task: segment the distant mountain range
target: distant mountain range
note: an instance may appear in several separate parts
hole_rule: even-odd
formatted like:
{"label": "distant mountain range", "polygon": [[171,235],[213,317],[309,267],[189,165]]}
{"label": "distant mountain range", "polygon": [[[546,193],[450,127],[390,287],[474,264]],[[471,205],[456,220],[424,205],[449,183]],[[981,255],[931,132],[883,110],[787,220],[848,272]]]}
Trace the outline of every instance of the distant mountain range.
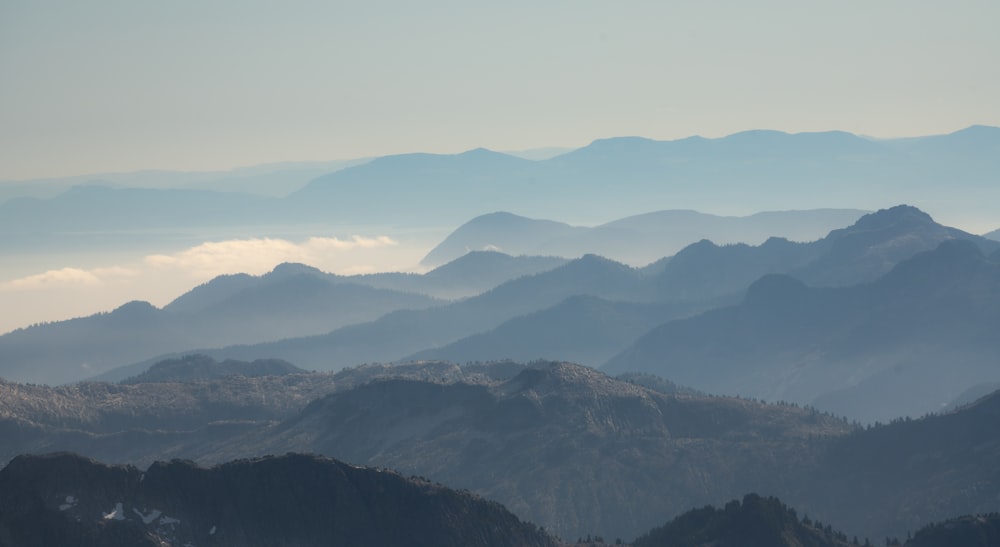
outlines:
{"label": "distant mountain range", "polygon": [[360,468],[326,458],[292,454],[253,460],[241,460],[205,469],[184,461],[158,462],[146,469],[104,465],[72,454],[64,453],[41,456],[19,456],[0,472],[0,546],[95,545],[232,545],[253,546],[298,545],[466,546],[555,546],[557,542],[531,524],[522,522],[499,505],[415,478],[407,479],[389,471]]}
{"label": "distant mountain range", "polygon": [[[591,254],[545,272],[515,279],[479,295],[442,306],[392,312],[372,322],[349,325],[322,335],[216,349],[187,347],[220,359],[250,360],[277,357],[307,369],[333,370],[366,362],[386,362],[417,358],[447,358],[460,362],[505,359],[559,358],[564,350],[580,356],[585,346],[592,354],[579,360],[592,364],[619,351],[660,322],[685,317],[714,307],[738,302],[746,288],[762,276],[772,273],[790,274],[814,284],[840,286],[874,281],[900,261],[949,239],[966,239],[987,250],[1000,248],[998,243],[935,223],[928,215],[912,207],[900,206],[864,216],[851,226],[831,232],[826,238],[805,244],[772,238],[760,246],[735,245],[721,246],[705,241],[687,247],[679,253],[639,270]],[[171,355],[151,356],[146,360],[101,377],[111,381],[137,374],[157,360]],[[575,306],[563,300],[583,295],[603,300],[608,304],[579,305],[587,300],[576,300],[574,313],[556,307],[540,316],[529,316],[558,305]],[[573,333],[591,333],[587,342],[575,350],[568,347]],[[500,332],[489,332],[510,321]]]}
{"label": "distant mountain range", "polygon": [[257,342],[326,332],[339,327],[376,318],[391,311],[404,308],[423,308],[443,304],[438,300],[414,293],[374,288],[345,280],[301,265],[282,265],[263,276],[224,276],[197,288],[159,310],[147,302],[130,302],[110,312],[15,330],[0,337],[0,376],[19,381],[57,383],[76,381],[108,371],[112,368],[168,352],[207,346]]}
{"label": "distant mountain range", "polygon": [[811,288],[787,275],[767,275],[751,286],[742,304],[705,313],[697,317],[669,322],[649,332],[603,367],[610,372],[637,370],[652,372],[704,391],[806,403],[863,421],[885,420],[937,411],[967,389],[981,383],[1000,381],[1000,337],[1000,250],[988,257],[972,242],[955,239],[904,261],[873,283],[841,288]]}
{"label": "distant mountain range", "polygon": [[646,287],[652,296],[646,302],[613,302],[579,295],[553,307],[529,315],[516,317],[490,331],[478,333],[443,346],[409,355],[406,359],[443,359],[457,362],[478,361],[507,358],[527,360],[557,356],[597,367],[652,328],[672,317],[681,318],[710,308],[738,303],[745,289],[762,276],[777,272],[793,275],[815,284],[841,286],[874,281],[899,261],[953,239],[972,241],[986,250],[1000,247],[991,241],[937,224],[926,214],[912,207],[900,206],[864,216],[850,227],[833,231],[823,239],[808,243],[796,243],[774,238],[759,246],[737,245],[718,246],[706,240],[689,246],[676,255],[637,271],[638,275],[633,282]]}
{"label": "distant mountain range", "polygon": [[[182,383],[86,384],[56,388],[0,383],[0,415],[4,460],[25,452],[71,450],[106,461],[148,464],[157,458],[189,458],[207,464],[288,451],[320,453],[356,464],[391,468],[472,491],[498,501],[517,514],[569,539],[596,533],[606,537],[632,538],[691,508],[724,503],[749,491],[779,496],[807,515],[864,538],[903,537],[931,521],[997,510],[995,462],[1000,458],[1000,392],[950,414],[862,429],[809,408],[695,394],[671,387],[667,393],[610,377],[592,369],[564,363],[500,363],[462,367],[437,362],[399,366],[365,366],[335,374],[298,374],[260,378],[233,376]],[[61,499],[76,492],[51,492]]]}
{"label": "distant mountain range", "polygon": [[457,298],[478,294],[510,279],[551,269],[566,263],[565,259],[542,257],[512,257],[498,253],[475,252],[422,275],[395,273],[342,276],[325,273],[303,264],[281,264],[268,274],[257,276],[242,274],[221,276],[195,288],[160,309],[144,302],[130,302],[112,311],[82,318],[32,326],[0,336],[0,376],[11,380],[47,383],[65,383],[99,375],[112,369],[169,352],[186,351],[201,347],[218,347],[236,343],[252,343],[326,333],[340,327],[374,320],[392,311],[404,309],[414,310],[447,304],[429,295]]}
{"label": "distant mountain range", "polygon": [[[0,203],[0,249],[77,246],[108,241],[110,235],[206,227],[319,223],[356,226],[446,227],[492,211],[507,211],[542,219],[553,211],[572,211],[575,223],[598,223],[668,206],[717,211],[719,195],[746,211],[874,206],[904,201],[949,216],[996,222],[995,211],[988,204],[1000,201],[1000,190],[994,182],[1000,169],[1000,128],[975,126],[951,134],[915,139],[873,140],[841,132],[787,134],[774,131],[750,131],[715,139],[695,137],[673,141],[655,141],[632,137],[600,140],[578,150],[537,162],[481,149],[453,155],[413,154],[383,157],[321,176],[285,198],[190,189],[78,187],[51,198],[21,197]],[[357,207],[361,202],[379,207]]]}
{"label": "distant mountain range", "polygon": [[[391,218],[417,222],[429,211],[438,211],[443,201],[459,216],[486,202],[491,208],[539,218],[554,210],[572,210],[579,216],[621,217],[650,209],[650,203],[680,204],[693,209],[710,210],[720,194],[750,210],[799,209],[818,207],[850,207],[860,203],[893,203],[901,199],[926,207],[946,205],[959,189],[941,187],[940,180],[959,181],[980,198],[996,197],[995,176],[1000,170],[1000,128],[976,126],[952,134],[918,139],[877,141],[842,132],[788,134],[776,131],[748,131],[717,139],[695,137],[673,141],[656,141],[633,137],[599,140],[583,148],[543,161],[533,162],[480,149],[452,156],[414,154],[382,158],[318,178],[288,199],[303,206],[321,204],[335,215],[352,215],[349,205],[364,196],[379,196],[380,210]],[[963,208],[991,215],[985,206],[966,198]]]}
{"label": "distant mountain range", "polygon": [[692,242],[707,239],[719,244],[759,244],[771,237],[780,237],[796,241],[811,241],[824,236],[830,231],[854,223],[865,211],[850,209],[818,209],[820,210],[766,212],[744,217],[726,217],[682,210],[653,212],[625,218],[593,227],[577,227],[553,221],[530,219],[503,212],[493,213],[477,217],[462,225],[426,255],[420,264],[432,266],[455,259],[471,250],[494,249],[513,255],[551,255],[574,258],[587,254],[596,254],[615,260],[636,265],[643,265],[675,253]]}
{"label": "distant mountain range", "polygon": [[[327,274],[303,265],[283,264],[265,276],[225,275],[198,287],[159,310],[143,302],[130,303],[110,313],[18,330],[0,337],[0,376],[19,381],[58,383],[93,377],[115,381],[138,374],[157,361],[198,351],[217,359],[252,360],[278,358],[307,369],[334,370],[363,363],[421,359],[443,359],[461,362],[506,359],[567,358],[597,367],[658,325],[739,301],[744,290],[762,276],[781,272],[816,286],[847,286],[874,281],[901,261],[953,238],[971,241],[988,253],[1000,247],[1000,243],[937,224],[928,215],[912,207],[900,206],[863,216],[849,227],[833,230],[824,238],[804,244],[771,237],[759,247],[742,244],[720,246],[704,240],[639,270],[591,254],[569,262],[560,258],[514,257],[491,251],[471,252],[426,274],[379,274],[347,277]],[[465,298],[448,303],[425,295]],[[813,403],[801,393],[791,400]]]}

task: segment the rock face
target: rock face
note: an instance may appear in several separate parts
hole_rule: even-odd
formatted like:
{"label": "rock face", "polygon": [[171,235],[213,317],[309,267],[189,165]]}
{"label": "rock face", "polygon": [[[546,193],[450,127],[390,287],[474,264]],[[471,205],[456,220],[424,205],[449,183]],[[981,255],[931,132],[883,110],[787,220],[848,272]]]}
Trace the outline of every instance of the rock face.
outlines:
{"label": "rock face", "polygon": [[531,524],[523,523],[499,505],[417,479],[406,479],[394,473],[350,466],[330,459],[290,454],[282,457],[235,461],[206,470],[186,461],[158,462],[144,472],[133,467],[107,466],[66,452],[42,456],[17,457],[0,474],[0,545],[211,545],[272,546],[276,545],[553,546],[554,541]]}

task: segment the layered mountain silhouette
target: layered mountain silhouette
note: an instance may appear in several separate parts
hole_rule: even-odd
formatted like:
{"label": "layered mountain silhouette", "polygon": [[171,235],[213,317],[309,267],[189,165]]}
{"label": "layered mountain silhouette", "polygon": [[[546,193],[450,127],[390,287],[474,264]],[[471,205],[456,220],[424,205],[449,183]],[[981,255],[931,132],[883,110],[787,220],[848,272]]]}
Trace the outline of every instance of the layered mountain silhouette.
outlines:
{"label": "layered mountain silhouette", "polygon": [[14,380],[41,383],[61,383],[81,380],[123,365],[165,353],[203,347],[216,347],[236,343],[248,343],[328,332],[342,326],[374,319],[393,310],[441,305],[442,301],[414,293],[374,288],[344,280],[305,266],[285,264],[262,276],[223,276],[197,288],[160,310],[145,302],[130,302],[110,312],[15,330],[0,337],[0,376]]}
{"label": "layered mountain silhouette", "polygon": [[996,244],[973,235],[937,224],[928,215],[912,207],[900,206],[866,215],[848,228],[835,230],[822,240],[801,244],[773,237],[758,247],[740,244],[721,246],[705,241],[690,245],[679,253],[640,270],[637,282],[649,287],[653,297],[644,303],[612,302],[579,296],[542,311],[512,319],[490,331],[475,334],[439,348],[422,351],[407,357],[411,359],[443,359],[461,362],[508,358],[527,360],[557,356],[585,364],[597,366],[668,317],[677,318],[714,307],[737,303],[748,286],[762,276],[777,272],[787,273],[824,285],[851,285],[876,279],[899,261],[952,239],[973,241],[984,249],[996,248]]}
{"label": "layered mountain silhouette", "polygon": [[[217,349],[198,349],[198,353],[204,353],[218,359],[250,360],[267,357],[282,358],[304,368],[316,370],[335,370],[363,363],[395,361],[421,350],[447,344],[467,336],[494,328],[509,319],[545,309],[575,295],[586,294],[609,300],[640,302],[652,298],[651,286],[636,269],[591,254],[548,271],[515,279],[479,295],[441,306],[417,310],[397,310],[371,322],[347,326],[323,335],[288,339],[275,342]],[[161,357],[115,371],[102,379],[116,380],[139,373]]]}
{"label": "layered mountain silhouette", "polygon": [[700,390],[814,404],[822,409],[868,422],[937,411],[965,390],[980,383],[1000,380],[1000,370],[996,365],[1000,352],[1000,340],[995,336],[1000,322],[1000,263],[984,255],[972,241],[952,240],[903,262],[873,283],[841,288],[812,288],[787,275],[767,275],[750,287],[741,305],[712,311],[693,318],[669,322],[649,332],[603,367],[609,371],[640,370],[654,372]]}
{"label": "layered mountain silhouette", "polygon": [[615,302],[588,295],[572,296],[550,308],[511,319],[489,331],[466,337],[441,347],[421,351],[406,357],[402,361],[423,360],[442,360],[460,363],[504,359],[523,361],[558,358],[594,367],[599,366],[629,345],[641,334],[669,320],[693,314],[704,309],[706,305],[687,303],[655,303]]}
{"label": "layered mountain silhouette", "polygon": [[134,467],[108,466],[66,452],[41,456],[20,456],[0,471],[0,545],[243,545],[247,546],[298,545],[555,546],[555,541],[530,523],[524,523],[497,504],[414,478],[407,479],[391,472],[356,467],[326,458],[293,454],[254,460],[241,460],[206,469],[185,461],[158,462],[143,471]]}
{"label": "layered mountain silhouette", "polygon": [[578,227],[546,220],[529,219],[508,213],[493,213],[474,218],[461,226],[427,254],[421,263],[428,267],[450,260],[471,250],[498,249],[510,254],[551,255],[575,258],[589,253],[636,265],[642,265],[675,253],[692,242],[708,239],[718,244],[744,243],[757,245],[770,237],[782,237],[796,241],[812,241],[825,235],[831,230],[852,224],[865,212],[852,209],[818,209],[820,210],[767,212],[741,217],[726,217],[683,210],[661,211],[632,216],[592,227]]}
{"label": "layered mountain silhouette", "polygon": [[1000,392],[949,414],[861,429],[808,408],[692,393],[665,382],[642,381],[646,386],[666,385],[666,392],[606,376],[592,369],[564,363],[456,365],[427,363],[401,366],[366,366],[331,374],[308,374],[258,378],[235,376],[181,383],[107,384],[92,383],[54,388],[1,383],[0,410],[4,460],[26,452],[70,450],[106,461],[146,465],[162,458],[192,458],[205,465],[287,451],[320,453],[356,464],[390,467],[495,499],[517,514],[569,539],[595,533],[608,537],[633,538],[694,507],[723,504],[748,492],[780,496],[805,514],[863,538],[903,537],[931,521],[995,510],[998,487],[994,464],[1000,456]]}
{"label": "layered mountain silhouette", "polygon": [[[217,349],[188,348],[221,359],[252,360],[262,358],[282,358],[306,369],[333,370],[366,362],[380,362],[428,357],[453,359],[460,362],[512,358],[527,359],[558,356],[572,330],[594,333],[612,319],[600,306],[578,307],[582,314],[567,319],[564,310],[554,309],[549,317],[569,320],[545,322],[525,316],[551,308],[571,297],[592,296],[612,303],[618,317],[614,330],[591,339],[594,353],[603,356],[613,355],[654,326],[651,321],[682,317],[722,304],[737,302],[749,284],[770,273],[787,273],[816,284],[836,286],[874,281],[901,260],[951,239],[967,239],[989,251],[1000,247],[1000,243],[937,224],[926,214],[910,206],[899,206],[866,215],[849,227],[831,232],[827,237],[807,244],[772,238],[760,246],[736,245],[718,246],[706,240],[689,246],[677,254],[640,270],[590,254],[545,272],[513,280],[477,296],[435,308],[392,312],[372,322],[347,326],[323,335]],[[509,337],[528,328],[536,329],[522,351],[503,350],[503,342],[520,343]],[[138,373],[163,356],[158,356],[101,378],[115,380]],[[514,323],[498,333],[488,332],[513,319]],[[437,353],[437,349],[463,340],[460,344]],[[593,356],[580,360],[595,364]]]}
{"label": "layered mountain silhouette", "polygon": [[[798,209],[820,206],[849,207],[857,203],[892,203],[901,197],[922,206],[954,204],[956,189],[942,190],[940,180],[961,181],[985,200],[995,195],[994,175],[1000,167],[995,159],[1000,137],[1000,128],[978,126],[936,138],[878,141],[840,132],[786,134],[778,131],[749,131],[715,139],[695,137],[672,141],[660,141],[631,137],[599,140],[583,148],[543,161],[529,161],[479,149],[451,156],[416,154],[388,157],[321,177],[288,199],[303,207],[320,206],[351,221],[365,220],[350,205],[369,196],[388,219],[425,223],[428,217],[468,220],[468,212],[488,202],[493,210],[509,211],[541,219],[554,210],[597,211],[606,218],[622,217],[649,209],[649,203],[682,203],[696,209],[710,210],[721,193],[751,210]],[[986,205],[963,200],[963,208],[988,215]],[[440,209],[446,195],[449,212]]]}
{"label": "layered mountain silhouette", "polygon": [[415,292],[439,298],[450,299],[464,298],[477,295],[510,280],[551,270],[566,263],[568,259],[552,256],[513,256],[495,251],[470,251],[449,262],[421,275],[413,274],[391,273],[366,274],[346,277],[350,281],[378,288]]}
{"label": "layered mountain silhouette", "polygon": [[[1000,166],[996,158],[1000,143],[1000,128],[976,126],[950,134],[917,139],[873,140],[841,132],[787,134],[775,131],[749,131],[715,139],[696,137],[671,141],[656,141],[633,137],[598,140],[583,148],[539,162],[481,149],[452,155],[410,154],[383,157],[321,176],[285,198],[185,189],[78,187],[52,198],[15,198],[0,204],[0,248],[78,248],[81,242],[107,243],[108,233],[217,226],[244,227],[250,223],[276,225],[331,221],[367,226],[392,224],[422,227],[452,225],[491,211],[509,211],[541,219],[557,210],[574,211],[578,222],[624,217],[649,210],[652,203],[713,211],[721,194],[744,210],[802,209],[820,207],[853,207],[860,203],[894,203],[901,199],[955,217],[961,213],[986,218],[994,214],[989,204],[1000,200],[995,178]],[[357,203],[378,203],[378,207],[357,207]]]}

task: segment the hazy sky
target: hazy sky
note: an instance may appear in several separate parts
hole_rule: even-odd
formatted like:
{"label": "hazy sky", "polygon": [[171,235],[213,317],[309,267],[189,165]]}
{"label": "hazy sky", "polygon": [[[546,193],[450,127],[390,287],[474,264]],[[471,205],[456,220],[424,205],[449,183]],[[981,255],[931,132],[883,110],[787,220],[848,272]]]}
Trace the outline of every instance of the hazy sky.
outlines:
{"label": "hazy sky", "polygon": [[456,152],[480,146],[501,150],[548,146],[581,146],[596,138],[629,135],[666,139],[692,135],[719,136],[756,127],[795,131],[837,129],[884,137],[950,132],[972,124],[1000,125],[1000,2],[895,0],[837,1],[507,1],[367,1],[263,2],[248,0],[152,1],[0,0],[0,180],[144,169],[218,169],[283,160],[336,159],[416,151]]}

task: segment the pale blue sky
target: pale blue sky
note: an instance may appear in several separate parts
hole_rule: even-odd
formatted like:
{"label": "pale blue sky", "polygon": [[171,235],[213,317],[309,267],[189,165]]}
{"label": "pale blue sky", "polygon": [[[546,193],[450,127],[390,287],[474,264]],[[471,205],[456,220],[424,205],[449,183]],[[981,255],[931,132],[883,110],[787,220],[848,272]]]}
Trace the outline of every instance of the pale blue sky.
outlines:
{"label": "pale blue sky", "polygon": [[0,0],[0,180],[146,169],[203,170],[287,160],[327,160],[416,151],[455,152],[481,146],[499,150],[551,146],[581,146],[597,138],[630,134],[665,140],[693,135],[719,136],[756,127],[798,131],[837,129],[882,137],[945,133],[973,124],[1000,125],[1000,3],[995,0],[943,1],[619,1],[371,1],[345,2]]}

